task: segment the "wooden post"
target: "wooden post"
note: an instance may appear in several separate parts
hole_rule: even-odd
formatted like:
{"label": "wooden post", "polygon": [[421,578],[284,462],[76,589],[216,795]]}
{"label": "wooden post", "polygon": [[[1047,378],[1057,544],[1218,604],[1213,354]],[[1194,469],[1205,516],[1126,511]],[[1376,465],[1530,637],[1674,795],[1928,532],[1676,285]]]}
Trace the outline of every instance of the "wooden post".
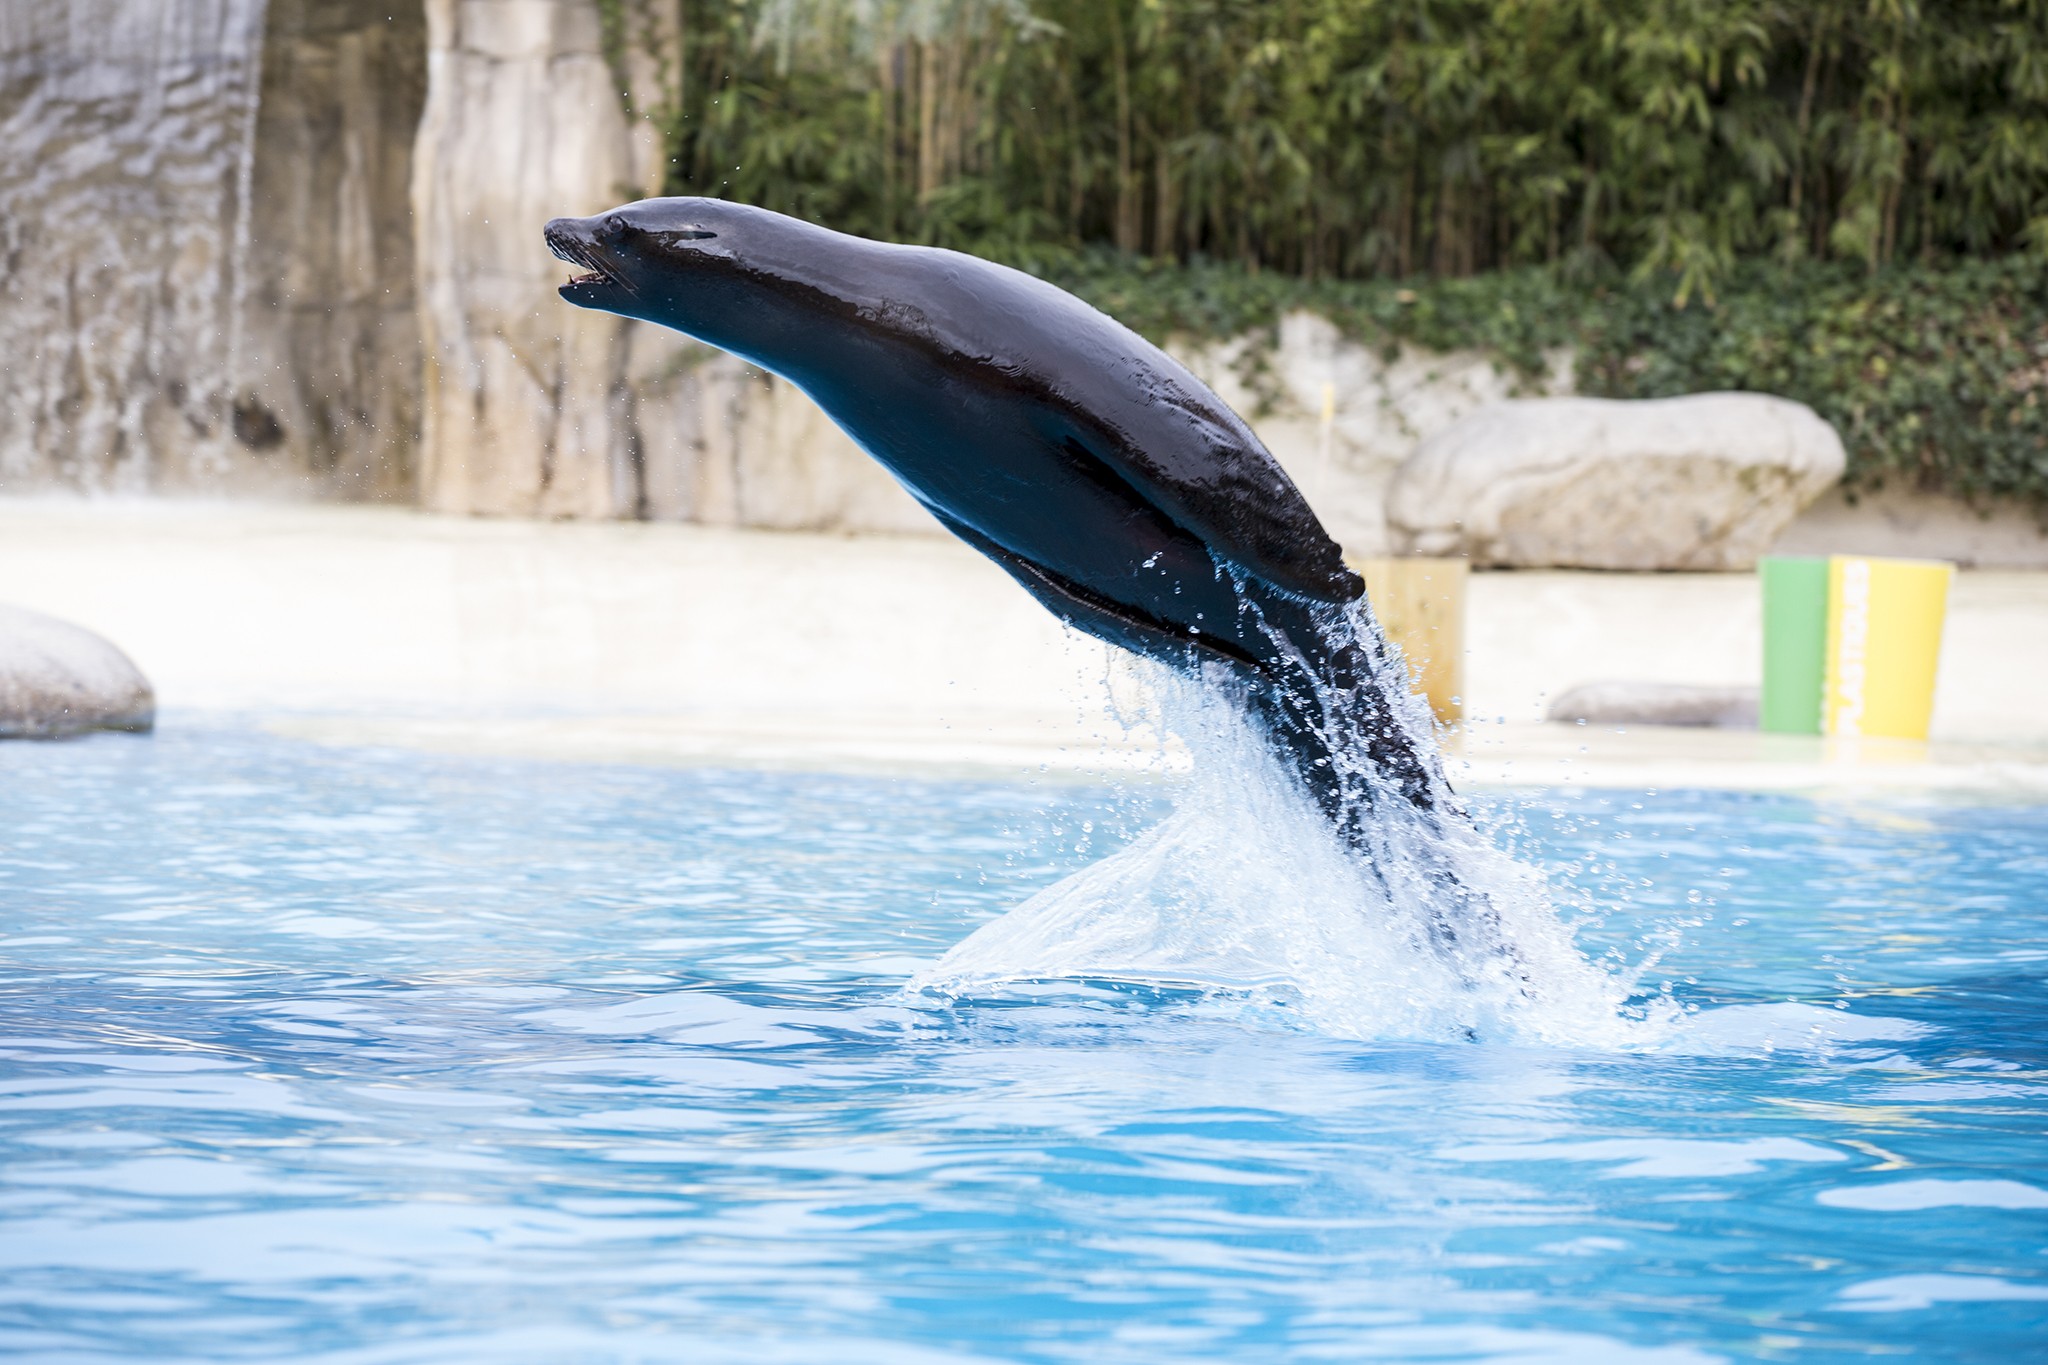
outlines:
{"label": "wooden post", "polygon": [[1426,697],[1439,722],[1450,725],[1463,719],[1465,637],[1464,626],[1469,563],[1463,559],[1433,558],[1369,558],[1349,561],[1366,581],[1369,602],[1389,641],[1398,647],[1408,666],[1416,689]]}

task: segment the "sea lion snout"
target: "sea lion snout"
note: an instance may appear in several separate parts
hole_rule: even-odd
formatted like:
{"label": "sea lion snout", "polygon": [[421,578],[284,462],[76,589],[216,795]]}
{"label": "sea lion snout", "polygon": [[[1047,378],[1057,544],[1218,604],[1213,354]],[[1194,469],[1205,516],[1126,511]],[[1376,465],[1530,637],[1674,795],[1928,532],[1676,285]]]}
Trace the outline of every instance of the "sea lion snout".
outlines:
{"label": "sea lion snout", "polygon": [[560,291],[564,299],[582,306],[629,312],[621,295],[638,297],[643,283],[672,275],[679,270],[699,270],[714,258],[731,258],[731,243],[719,241],[731,215],[730,206],[712,205],[695,199],[643,200],[590,217],[558,217],[546,223],[543,236],[552,254],[588,272],[576,276]]}
{"label": "sea lion snout", "polygon": [[618,233],[606,233],[608,214],[593,218],[562,217],[549,220],[544,229],[544,238],[552,254],[563,261],[583,268],[584,273],[573,276],[558,292],[565,300],[584,306],[601,306],[599,295],[604,291],[616,288],[629,293],[635,292],[621,264],[606,248],[604,239]]}
{"label": "sea lion snout", "polygon": [[594,219],[558,217],[548,221],[544,228],[544,238],[553,254],[565,260],[573,259],[571,253],[578,248],[592,244],[595,238]]}

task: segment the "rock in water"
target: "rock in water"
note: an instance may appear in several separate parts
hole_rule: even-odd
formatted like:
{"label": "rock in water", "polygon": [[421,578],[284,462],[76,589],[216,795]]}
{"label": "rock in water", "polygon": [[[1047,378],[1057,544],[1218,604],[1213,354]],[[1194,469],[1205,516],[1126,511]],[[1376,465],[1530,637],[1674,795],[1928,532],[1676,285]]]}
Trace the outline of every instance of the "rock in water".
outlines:
{"label": "rock in water", "polygon": [[1389,498],[1389,522],[1401,553],[1438,556],[1466,555],[1478,565],[1636,570],[1724,570],[1749,568],[1798,513],[1841,476],[1846,456],[1835,431],[1806,405],[1762,394],[1717,393],[1639,401],[1573,398],[1514,400],[1486,407],[1418,446],[1395,475]]}
{"label": "rock in water", "polygon": [[81,627],[26,609],[0,604],[0,738],[53,739],[97,730],[148,731],[153,728],[155,705],[152,687],[128,657],[108,641]]}

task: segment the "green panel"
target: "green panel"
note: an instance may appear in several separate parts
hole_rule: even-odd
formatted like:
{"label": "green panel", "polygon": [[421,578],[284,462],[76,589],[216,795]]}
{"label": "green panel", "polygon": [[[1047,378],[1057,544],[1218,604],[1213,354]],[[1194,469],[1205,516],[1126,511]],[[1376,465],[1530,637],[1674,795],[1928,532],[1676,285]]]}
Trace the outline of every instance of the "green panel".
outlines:
{"label": "green panel", "polygon": [[1762,730],[1783,733],[1821,734],[1829,592],[1829,560],[1823,557],[1766,557],[1760,563],[1763,603],[1763,671],[1759,723]]}

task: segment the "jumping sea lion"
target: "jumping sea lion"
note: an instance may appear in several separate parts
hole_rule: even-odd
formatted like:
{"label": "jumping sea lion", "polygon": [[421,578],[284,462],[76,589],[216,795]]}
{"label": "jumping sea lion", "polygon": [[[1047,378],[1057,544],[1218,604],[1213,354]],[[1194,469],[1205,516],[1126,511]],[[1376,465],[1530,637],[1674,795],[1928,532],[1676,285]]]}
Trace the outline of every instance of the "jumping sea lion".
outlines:
{"label": "jumping sea lion", "polygon": [[642,200],[591,218],[556,218],[545,227],[550,250],[583,270],[559,291],[568,302],[669,326],[794,382],[953,532],[996,562],[1054,613],[1085,632],[1178,669],[1221,679],[1348,842],[1362,846],[1383,796],[1435,813],[1449,798],[1425,723],[1414,721],[1404,671],[1390,663],[1363,599],[1363,586],[1295,486],[1246,424],[1183,366],[1126,327],[1058,287],[1017,270],[949,250],[872,242],[754,207],[699,197]]}

